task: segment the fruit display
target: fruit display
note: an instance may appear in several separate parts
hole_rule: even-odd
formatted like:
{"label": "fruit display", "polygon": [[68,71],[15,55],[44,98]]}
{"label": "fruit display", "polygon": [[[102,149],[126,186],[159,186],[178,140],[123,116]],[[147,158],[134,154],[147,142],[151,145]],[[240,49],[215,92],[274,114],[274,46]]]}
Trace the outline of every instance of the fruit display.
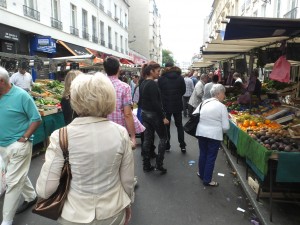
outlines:
{"label": "fruit display", "polygon": [[290,137],[290,135],[288,131],[283,129],[276,129],[266,128],[266,127],[261,129],[249,131],[248,134],[262,145],[269,150],[275,150],[289,152],[298,152],[300,151],[298,143]]}
{"label": "fruit display", "polygon": [[30,93],[33,97],[35,99],[35,103],[41,115],[44,116],[56,113],[61,109],[60,101],[61,101],[63,90],[64,92],[64,85],[58,81],[52,80],[39,80],[37,81],[36,81]]}

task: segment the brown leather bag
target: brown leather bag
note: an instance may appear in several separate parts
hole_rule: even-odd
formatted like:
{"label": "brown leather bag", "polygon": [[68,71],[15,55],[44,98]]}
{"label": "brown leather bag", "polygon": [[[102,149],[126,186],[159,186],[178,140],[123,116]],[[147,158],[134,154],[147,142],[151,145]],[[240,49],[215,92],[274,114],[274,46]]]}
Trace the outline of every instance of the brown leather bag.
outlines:
{"label": "brown leather bag", "polygon": [[65,200],[68,194],[69,189],[71,180],[72,178],[71,170],[69,162],[68,141],[67,134],[67,129],[68,128],[64,127],[59,130],[59,143],[61,148],[63,152],[64,159],[65,159],[61,174],[60,181],[60,182],[56,191],[47,199],[39,199],[36,205],[32,211],[34,213],[39,215],[50,219],[57,220],[60,216],[61,215]]}

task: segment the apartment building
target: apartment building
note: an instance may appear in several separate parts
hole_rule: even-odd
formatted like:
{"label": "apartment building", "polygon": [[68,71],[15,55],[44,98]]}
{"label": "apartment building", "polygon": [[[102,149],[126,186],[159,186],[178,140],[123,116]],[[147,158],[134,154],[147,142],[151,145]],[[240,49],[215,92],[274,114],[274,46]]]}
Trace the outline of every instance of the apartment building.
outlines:
{"label": "apartment building", "polygon": [[140,0],[130,0],[129,17],[129,47],[136,52],[144,56],[149,60],[153,60],[161,64],[162,62],[162,46],[160,28],[160,16],[155,0],[144,1]]}
{"label": "apartment building", "polygon": [[60,56],[66,56],[91,54],[88,48],[99,57],[105,58],[108,54],[121,58],[129,59],[128,38],[128,13],[129,5],[128,0],[45,0],[41,1],[35,0],[0,0],[0,13],[1,17],[0,26],[0,36],[1,46],[0,53],[9,53],[27,55],[35,55],[50,58]]}

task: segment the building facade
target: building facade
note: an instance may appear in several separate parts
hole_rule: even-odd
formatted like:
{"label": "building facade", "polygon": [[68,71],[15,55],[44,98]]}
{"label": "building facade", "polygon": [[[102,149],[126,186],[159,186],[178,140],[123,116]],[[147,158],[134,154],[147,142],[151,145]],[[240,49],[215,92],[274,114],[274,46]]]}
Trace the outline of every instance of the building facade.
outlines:
{"label": "building facade", "polygon": [[[11,53],[17,54],[42,55],[46,57],[57,56],[63,56],[67,51],[59,51],[65,47],[69,50],[70,55],[78,55],[87,54],[84,49],[89,48],[103,56],[112,55],[121,58],[129,58],[128,39],[128,13],[129,5],[128,0],[42,0],[44,1],[32,0],[17,1],[9,0],[0,0],[0,12],[1,16],[0,27],[1,52],[8,52],[11,48]],[[6,33],[17,36],[14,41],[14,38],[5,37]],[[5,43],[3,42],[10,42],[12,47]],[[52,52],[48,52],[50,47],[52,47]],[[36,41],[38,46],[34,44]]]}
{"label": "building facade", "polygon": [[156,5],[155,0],[144,1],[138,0],[130,0],[129,17],[129,47],[136,52],[146,57],[149,61],[153,60],[161,64],[162,62],[162,46],[160,28],[160,15],[158,9]]}

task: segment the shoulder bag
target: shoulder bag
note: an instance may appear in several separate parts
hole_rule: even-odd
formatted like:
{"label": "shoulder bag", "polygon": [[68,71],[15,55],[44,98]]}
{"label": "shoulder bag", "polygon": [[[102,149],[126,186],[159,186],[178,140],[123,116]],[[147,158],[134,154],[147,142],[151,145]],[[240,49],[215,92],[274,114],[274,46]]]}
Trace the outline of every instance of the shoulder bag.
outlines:
{"label": "shoulder bag", "polygon": [[[200,120],[200,114],[201,108],[203,104],[203,102],[201,102],[199,108],[199,112],[195,114],[192,114],[190,118],[185,124],[183,127],[184,131],[188,134],[192,136],[196,137],[196,132],[198,124]],[[211,100],[206,102],[205,103],[205,104],[211,101],[213,100]]]}
{"label": "shoulder bag", "polygon": [[72,179],[71,168],[69,162],[68,140],[67,135],[67,129],[68,128],[64,127],[59,130],[59,143],[63,153],[64,159],[65,159],[61,174],[60,181],[60,182],[56,191],[47,199],[42,199],[40,198],[32,211],[34,213],[39,215],[53,220],[57,220],[60,216],[62,212],[63,206],[68,194],[69,189],[71,180]]}

